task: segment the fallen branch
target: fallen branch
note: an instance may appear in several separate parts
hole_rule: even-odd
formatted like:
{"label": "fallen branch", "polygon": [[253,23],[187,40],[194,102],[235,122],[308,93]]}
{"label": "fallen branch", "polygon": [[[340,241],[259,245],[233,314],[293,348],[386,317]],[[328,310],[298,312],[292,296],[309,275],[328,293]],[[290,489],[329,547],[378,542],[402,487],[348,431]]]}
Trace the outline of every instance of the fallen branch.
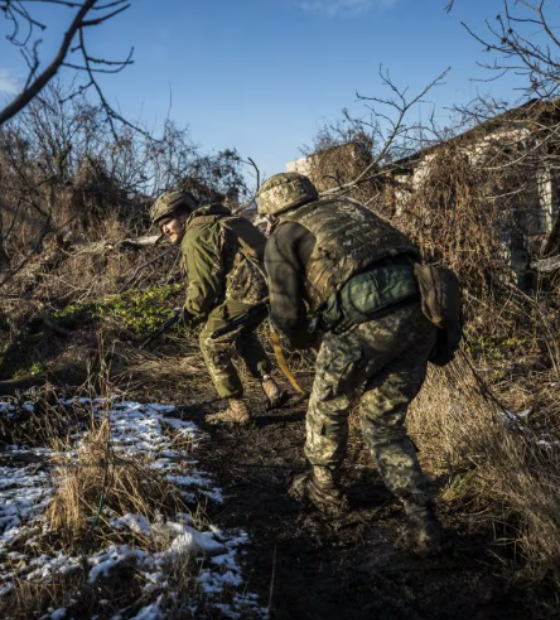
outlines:
{"label": "fallen branch", "polygon": [[530,268],[535,270],[540,273],[548,273],[553,272],[560,269],[560,255],[534,261],[530,264]]}
{"label": "fallen branch", "polygon": [[170,253],[174,250],[176,250],[176,246],[172,246],[154,258],[146,262],[138,267],[125,283],[119,290],[119,294],[123,293],[134,280],[141,271]]}
{"label": "fallen branch", "polygon": [[115,242],[109,241],[101,241],[92,243],[80,244],[74,244],[70,246],[69,253],[77,255],[91,255],[102,254],[108,251],[116,250],[125,248],[138,249],[155,246],[160,242],[163,237],[162,235],[153,235],[151,236],[144,236],[134,239],[126,239]]}

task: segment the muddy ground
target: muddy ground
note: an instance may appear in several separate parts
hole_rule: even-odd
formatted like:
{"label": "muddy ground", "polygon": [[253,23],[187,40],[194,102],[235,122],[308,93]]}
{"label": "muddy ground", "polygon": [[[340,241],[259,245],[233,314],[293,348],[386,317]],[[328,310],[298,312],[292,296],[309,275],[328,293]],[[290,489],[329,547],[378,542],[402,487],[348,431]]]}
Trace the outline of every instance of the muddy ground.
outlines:
{"label": "muddy ground", "polygon": [[[554,593],[541,584],[538,590],[519,577],[520,563],[516,563],[511,547],[494,543],[496,532],[483,525],[479,515],[470,515],[468,506],[440,506],[440,515],[453,542],[453,549],[438,559],[422,559],[399,547],[398,540],[404,516],[402,509],[385,488],[361,443],[358,426],[352,427],[349,452],[345,472],[345,483],[353,508],[349,516],[342,521],[328,521],[313,509],[303,507],[289,497],[287,491],[291,477],[306,467],[303,454],[305,402],[295,400],[278,411],[266,412],[258,398],[258,387],[252,386],[252,408],[256,417],[253,427],[240,429],[212,426],[205,423],[205,415],[219,410],[225,403],[216,400],[209,388],[198,387],[194,393],[191,382],[189,389],[174,395],[174,402],[181,407],[181,415],[198,423],[211,437],[202,450],[201,459],[206,470],[214,473],[228,500],[222,507],[210,506],[212,521],[226,528],[242,527],[250,533],[252,543],[245,559],[245,573],[249,590],[260,593],[262,603],[270,607],[272,620],[531,620],[560,617]],[[448,481],[443,477],[435,482],[441,490]]]}
{"label": "muddy ground", "polygon": [[[556,592],[546,587],[546,577],[537,587],[523,578],[523,563],[511,546],[494,542],[508,533],[496,531],[478,514],[481,509],[462,500],[450,504],[439,501],[440,516],[453,542],[452,550],[439,559],[420,559],[397,545],[404,516],[402,509],[385,488],[361,442],[359,427],[352,423],[344,483],[354,510],[341,521],[328,521],[317,512],[292,500],[287,492],[291,477],[305,468],[303,450],[306,401],[295,399],[280,410],[265,412],[257,384],[249,385],[248,393],[256,420],[251,427],[241,429],[207,425],[205,416],[226,406],[216,397],[194,341],[185,350],[183,341],[149,361],[156,364],[136,375],[130,371],[131,353],[127,348],[121,375],[117,357],[113,361],[115,384],[123,397],[146,402],[170,403],[179,407],[181,417],[195,421],[210,436],[198,452],[204,470],[213,473],[228,499],[223,505],[210,504],[207,509],[213,523],[226,528],[244,528],[251,536],[244,567],[248,590],[259,593],[262,604],[270,608],[272,620],[527,620],[560,619],[560,607]],[[306,389],[310,387],[313,372],[296,369]],[[440,493],[450,481],[444,475],[435,481]],[[82,342],[75,350],[86,351]],[[77,359],[74,355],[71,366],[75,368]]]}

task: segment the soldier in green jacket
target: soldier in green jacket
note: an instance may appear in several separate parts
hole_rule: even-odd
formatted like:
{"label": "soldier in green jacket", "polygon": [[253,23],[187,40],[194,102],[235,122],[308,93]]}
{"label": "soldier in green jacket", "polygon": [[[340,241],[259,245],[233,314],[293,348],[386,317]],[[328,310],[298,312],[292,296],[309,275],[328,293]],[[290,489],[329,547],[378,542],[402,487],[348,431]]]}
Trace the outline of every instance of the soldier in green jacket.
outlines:
{"label": "soldier in green jacket", "polygon": [[258,211],[269,219],[273,231],[264,252],[269,286],[272,322],[296,347],[317,349],[316,372],[307,414],[305,453],[312,467],[293,481],[290,492],[296,498],[309,500],[327,514],[341,515],[349,508],[340,485],[340,469],[346,453],[349,414],[354,402],[361,400],[361,422],[364,441],[376,460],[379,472],[386,485],[403,503],[407,517],[406,535],[411,546],[421,553],[437,553],[443,549],[443,531],[435,513],[432,489],[418,462],[415,445],[408,436],[404,425],[407,408],[422,386],[429,357],[436,342],[436,328],[421,312],[418,287],[412,265],[420,260],[418,250],[405,236],[388,222],[354,201],[344,198],[320,199],[316,189],[306,176],[295,173],[284,173],[273,176],[262,184],[258,196]]}
{"label": "soldier in green jacket", "polygon": [[186,192],[172,191],[164,194],[155,202],[151,212],[152,220],[173,245],[180,245],[183,256],[187,283],[183,315],[185,323],[190,326],[205,321],[198,342],[218,396],[229,399],[229,409],[209,417],[209,421],[239,424],[247,424],[252,418],[243,396],[243,387],[232,361],[235,351],[243,358],[250,373],[259,380],[270,407],[280,406],[289,395],[279,387],[271,375],[271,365],[267,354],[254,332],[262,320],[262,316],[250,324],[246,324],[217,339],[209,338],[213,333],[241,316],[268,294],[261,266],[266,237],[245,218],[233,216],[227,208],[218,202],[200,208],[192,195]]}

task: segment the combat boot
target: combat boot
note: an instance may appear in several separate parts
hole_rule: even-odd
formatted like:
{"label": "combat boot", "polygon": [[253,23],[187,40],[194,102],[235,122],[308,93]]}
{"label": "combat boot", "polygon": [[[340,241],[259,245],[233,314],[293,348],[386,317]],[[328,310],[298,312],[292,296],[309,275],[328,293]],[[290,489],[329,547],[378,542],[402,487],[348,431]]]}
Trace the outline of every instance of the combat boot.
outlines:
{"label": "combat boot", "polygon": [[218,413],[212,414],[206,417],[206,421],[212,424],[217,424],[221,423],[244,426],[251,422],[251,415],[245,401],[239,398],[230,398],[228,408]]}
{"label": "combat boot", "polygon": [[272,377],[271,375],[263,375],[261,382],[261,386],[267,400],[267,409],[270,410],[281,406],[288,400],[290,395],[287,390],[281,388]]}
{"label": "combat boot", "polygon": [[415,499],[408,499],[403,502],[407,518],[407,525],[403,538],[406,546],[416,553],[423,556],[434,556],[439,555],[445,551],[449,546],[449,542],[447,539],[442,526],[436,515],[434,506],[432,502],[428,500],[422,501]]}
{"label": "combat boot", "polygon": [[349,510],[349,506],[347,498],[340,489],[336,473],[326,467],[314,466],[312,469],[302,474],[295,476],[289,488],[289,495],[294,499],[301,501],[308,500],[318,509],[324,514],[331,517],[339,517],[344,515]]}

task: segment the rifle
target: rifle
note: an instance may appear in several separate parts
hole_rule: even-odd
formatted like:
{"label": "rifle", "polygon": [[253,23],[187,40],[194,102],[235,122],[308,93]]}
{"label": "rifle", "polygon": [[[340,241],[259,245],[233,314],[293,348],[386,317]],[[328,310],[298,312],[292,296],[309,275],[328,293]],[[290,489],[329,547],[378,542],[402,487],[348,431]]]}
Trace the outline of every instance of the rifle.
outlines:
{"label": "rifle", "polygon": [[251,307],[245,312],[237,318],[231,321],[225,326],[216,330],[210,335],[210,339],[215,339],[228,334],[245,325],[250,324],[256,324],[265,319],[268,315],[269,311],[268,298],[265,298],[264,300]]}
{"label": "rifle", "polygon": [[140,344],[139,349],[142,349],[148,344],[152,341],[157,338],[166,331],[180,321],[182,314],[182,308],[178,308],[174,310],[173,315],[168,319],[155,331],[151,334]]}

